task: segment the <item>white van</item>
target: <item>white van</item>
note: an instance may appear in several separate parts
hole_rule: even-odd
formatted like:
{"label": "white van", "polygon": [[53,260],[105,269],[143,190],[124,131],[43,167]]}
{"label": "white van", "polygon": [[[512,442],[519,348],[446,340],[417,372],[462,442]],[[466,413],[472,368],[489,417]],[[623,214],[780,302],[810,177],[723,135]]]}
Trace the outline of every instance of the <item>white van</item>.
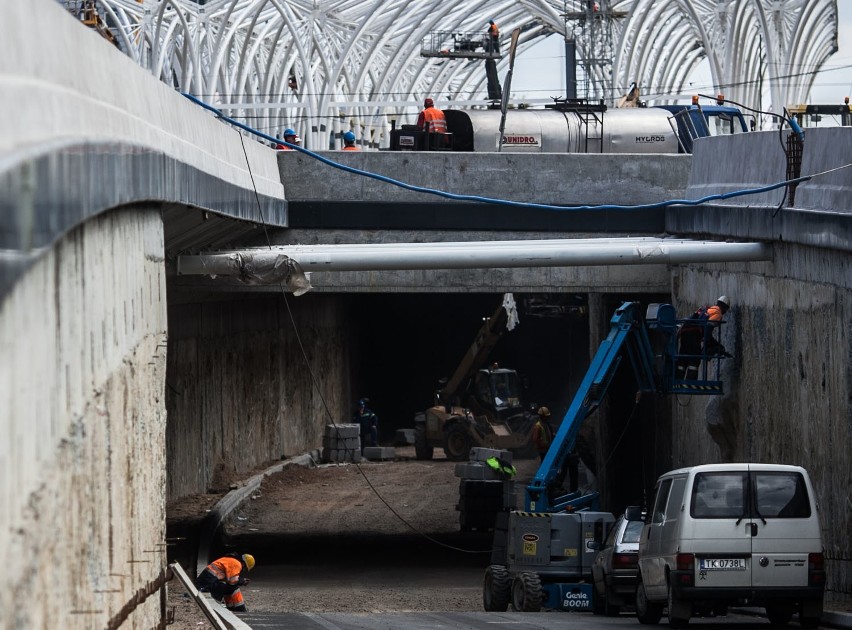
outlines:
{"label": "white van", "polygon": [[642,624],[657,624],[667,607],[670,626],[684,627],[693,615],[723,614],[730,605],[763,606],[772,624],[786,624],[796,612],[803,627],[817,627],[821,616],[825,581],[824,560],[817,504],[809,476],[803,468],[795,466],[748,463],[703,465],[671,471],[661,476],[656,483],[653,503],[647,514],[640,538],[638,561],[640,573],[636,597],[637,615]]}

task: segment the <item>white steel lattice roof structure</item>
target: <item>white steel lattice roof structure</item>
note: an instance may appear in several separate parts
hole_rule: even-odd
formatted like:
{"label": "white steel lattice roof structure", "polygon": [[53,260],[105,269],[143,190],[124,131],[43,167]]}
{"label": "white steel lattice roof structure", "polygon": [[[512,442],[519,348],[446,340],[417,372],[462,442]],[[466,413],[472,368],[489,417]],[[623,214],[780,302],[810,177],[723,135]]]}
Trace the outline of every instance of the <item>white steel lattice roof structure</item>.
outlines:
{"label": "white steel lattice roof structure", "polygon": [[[500,26],[505,49],[512,29],[521,29],[518,54],[548,35],[575,34],[579,57],[592,56],[591,46],[566,19],[567,12],[592,10],[585,0],[246,0],[95,0],[97,10],[122,51],[176,89],[196,96],[253,127],[273,136],[290,126],[301,135],[307,148],[323,149],[339,145],[340,133],[353,127],[360,140],[372,146],[387,146],[391,119],[412,123],[424,96],[433,96],[439,106],[454,101],[486,101],[486,73],[482,60],[425,58],[420,55],[422,42],[434,31],[485,32],[489,18]],[[714,85],[730,99],[757,108],[761,103],[761,85],[776,113],[787,103],[806,101],[817,70],[837,48],[837,0],[598,0],[606,9],[627,13],[625,18],[612,21],[612,71],[590,69],[588,79],[596,95],[611,101],[635,81],[644,95],[681,94],[695,69],[707,58]],[[75,11],[88,0],[58,0]],[[497,64],[502,77],[507,69],[507,57]]]}

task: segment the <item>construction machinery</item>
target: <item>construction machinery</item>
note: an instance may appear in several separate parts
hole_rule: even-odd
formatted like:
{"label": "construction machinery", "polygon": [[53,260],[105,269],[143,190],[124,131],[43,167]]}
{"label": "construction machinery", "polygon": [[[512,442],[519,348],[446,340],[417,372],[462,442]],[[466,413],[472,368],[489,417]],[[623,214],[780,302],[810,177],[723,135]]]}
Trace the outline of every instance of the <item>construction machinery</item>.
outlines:
{"label": "construction machinery", "polygon": [[452,376],[435,394],[434,406],[415,416],[415,451],[418,459],[432,459],[434,447],[442,447],[448,459],[455,461],[467,461],[471,447],[478,446],[497,449],[522,449],[528,446],[535,417],[523,402],[521,379],[515,370],[500,367],[496,364],[483,368],[493,348],[502,335],[510,320],[509,311],[514,311],[514,301],[511,294],[506,294],[503,301],[490,318],[486,318]]}
{"label": "construction machinery", "polygon": [[[483,604],[486,611],[505,611],[510,603],[516,611],[537,611],[543,608],[570,610],[593,610],[593,589],[591,568],[597,551],[615,520],[612,514],[599,511],[599,492],[565,492],[561,487],[567,459],[573,450],[582,423],[604,400],[617,369],[627,357],[639,391],[656,394],[717,395],[724,392],[719,378],[721,360],[727,356],[721,344],[706,343],[718,330],[719,323],[677,320],[674,307],[669,304],[651,304],[643,319],[637,302],[625,302],[614,313],[609,334],[602,342],[534,478],[525,490],[524,511],[509,511],[498,514],[490,566],[486,569],[483,587]],[[692,326],[701,326],[705,336],[700,355],[679,355],[677,331],[687,321]],[[678,376],[692,372],[677,370],[678,364],[702,362],[696,378],[684,379]]]}

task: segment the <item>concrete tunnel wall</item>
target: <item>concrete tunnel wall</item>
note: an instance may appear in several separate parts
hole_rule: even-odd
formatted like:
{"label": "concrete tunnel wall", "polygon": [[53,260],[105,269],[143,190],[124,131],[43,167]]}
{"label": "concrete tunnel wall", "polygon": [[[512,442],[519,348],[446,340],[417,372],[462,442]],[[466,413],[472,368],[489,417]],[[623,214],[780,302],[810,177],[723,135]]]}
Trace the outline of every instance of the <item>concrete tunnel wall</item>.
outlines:
{"label": "concrete tunnel wall", "polygon": [[178,305],[169,307],[168,404],[167,450],[169,500],[190,494],[228,490],[230,481],[244,479],[247,472],[272,461],[304,453],[320,446],[326,424],[348,420],[351,414],[350,377],[350,356],[357,346],[348,324],[346,296],[309,294],[296,298],[278,293],[241,299]]}
{"label": "concrete tunnel wall", "polygon": [[747,461],[793,464],[807,468],[814,484],[821,513],[829,589],[849,594],[852,589],[852,552],[848,490],[852,485],[852,461],[848,455],[852,436],[852,261],[847,253],[777,243],[773,263],[717,266],[694,265],[674,269],[675,302],[679,312],[689,311],[725,293],[735,301],[723,327],[723,345],[737,358],[724,362],[725,396],[672,401],[673,424],[671,468],[705,463]]}
{"label": "concrete tunnel wall", "polygon": [[[0,591],[0,628],[105,628],[138,591],[162,578],[166,563],[165,526],[165,438],[166,296],[162,225],[157,207],[110,213],[72,231],[28,271],[0,306],[2,340],[0,368],[0,408],[4,438],[0,440],[0,558],[7,584]],[[162,613],[158,596],[146,600],[131,614],[124,627],[153,628],[159,623]]]}

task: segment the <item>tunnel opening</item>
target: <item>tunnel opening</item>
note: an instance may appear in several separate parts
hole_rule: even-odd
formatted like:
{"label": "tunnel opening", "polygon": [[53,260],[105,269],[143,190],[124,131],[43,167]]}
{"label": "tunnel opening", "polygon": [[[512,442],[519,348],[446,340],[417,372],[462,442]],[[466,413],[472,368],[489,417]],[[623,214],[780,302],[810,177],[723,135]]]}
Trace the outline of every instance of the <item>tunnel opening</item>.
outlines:
{"label": "tunnel opening", "polygon": [[[431,406],[440,379],[451,376],[486,318],[502,301],[503,293],[475,294],[366,294],[350,296],[357,348],[353,355],[352,405],[359,398],[368,397],[380,423],[379,444],[393,444],[397,429],[413,429],[415,415]],[[562,420],[598,346],[590,348],[590,324],[606,336],[611,315],[622,302],[637,297],[608,294],[602,298],[597,320],[591,323],[587,293],[514,293],[520,322],[514,330],[505,332],[492,351],[489,362],[516,369],[524,382],[526,403],[535,407],[543,405],[550,407],[554,424]],[[637,403],[635,378],[626,359],[616,373],[604,406],[589,417],[578,441],[578,450],[585,464],[598,476],[604,509],[620,512],[627,506],[642,503],[659,470],[656,461],[670,449],[657,425],[665,426],[669,415],[663,402],[646,393]],[[667,294],[642,295],[643,310],[648,303],[671,301]],[[605,463],[606,471],[597,471]]]}

